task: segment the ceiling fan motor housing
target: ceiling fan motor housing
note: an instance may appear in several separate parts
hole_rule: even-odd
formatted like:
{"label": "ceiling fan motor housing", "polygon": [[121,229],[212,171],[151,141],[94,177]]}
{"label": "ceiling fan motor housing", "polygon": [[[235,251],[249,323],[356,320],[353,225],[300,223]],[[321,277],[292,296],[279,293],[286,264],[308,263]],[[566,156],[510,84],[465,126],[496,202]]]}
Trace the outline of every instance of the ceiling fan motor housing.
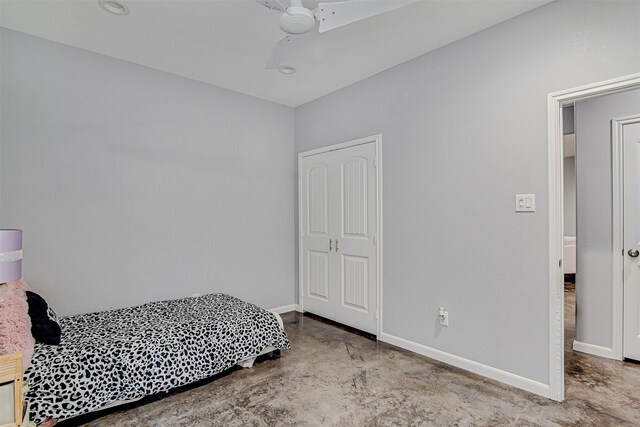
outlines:
{"label": "ceiling fan motor housing", "polygon": [[315,27],[315,18],[312,12],[308,8],[291,6],[292,7],[287,8],[287,12],[281,15],[279,23],[281,29],[285,32],[291,34],[302,34],[309,31]]}

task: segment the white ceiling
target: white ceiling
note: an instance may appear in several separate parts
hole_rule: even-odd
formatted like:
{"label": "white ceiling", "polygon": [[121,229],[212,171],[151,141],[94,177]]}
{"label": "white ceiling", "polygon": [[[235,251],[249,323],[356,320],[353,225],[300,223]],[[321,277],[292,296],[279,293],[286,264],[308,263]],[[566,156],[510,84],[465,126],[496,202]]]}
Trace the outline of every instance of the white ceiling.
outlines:
{"label": "white ceiling", "polygon": [[[321,34],[315,32],[306,34],[301,47],[290,54],[286,63],[295,66],[299,72],[285,76],[274,70],[266,71],[264,66],[273,46],[283,36],[278,26],[279,14],[264,7],[252,0],[122,0],[132,10],[130,15],[122,17],[110,14],[99,8],[97,0],[0,0],[0,26],[162,70],[243,93],[291,106],[302,104],[544,4],[551,0],[422,0],[400,9]],[[307,7],[316,8],[317,1],[303,0]]]}

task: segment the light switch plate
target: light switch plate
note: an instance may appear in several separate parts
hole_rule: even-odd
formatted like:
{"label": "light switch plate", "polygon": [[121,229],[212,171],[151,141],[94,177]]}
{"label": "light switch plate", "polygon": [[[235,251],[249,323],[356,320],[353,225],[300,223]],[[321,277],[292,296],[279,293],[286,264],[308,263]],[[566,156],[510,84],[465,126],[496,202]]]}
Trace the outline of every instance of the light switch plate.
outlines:
{"label": "light switch plate", "polygon": [[518,194],[515,198],[515,212],[535,212],[535,194]]}

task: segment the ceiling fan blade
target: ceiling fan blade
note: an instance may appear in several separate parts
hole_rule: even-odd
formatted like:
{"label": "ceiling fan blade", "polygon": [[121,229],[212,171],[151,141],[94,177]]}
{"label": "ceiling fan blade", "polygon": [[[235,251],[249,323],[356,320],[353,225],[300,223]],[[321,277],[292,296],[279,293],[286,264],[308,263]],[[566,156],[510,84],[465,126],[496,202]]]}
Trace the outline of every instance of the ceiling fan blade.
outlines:
{"label": "ceiling fan blade", "polygon": [[267,62],[265,69],[271,70],[277,68],[281,63],[290,49],[293,44],[296,37],[291,35],[287,35],[279,41],[273,49]]}
{"label": "ceiling fan blade", "polygon": [[340,2],[320,3],[315,11],[315,15],[319,23],[319,32],[321,33],[365,19],[374,16],[394,10],[408,5],[418,0],[349,0]]}
{"label": "ceiling fan blade", "polygon": [[286,12],[286,7],[278,0],[256,0],[257,2],[270,9],[275,10],[282,12]]}

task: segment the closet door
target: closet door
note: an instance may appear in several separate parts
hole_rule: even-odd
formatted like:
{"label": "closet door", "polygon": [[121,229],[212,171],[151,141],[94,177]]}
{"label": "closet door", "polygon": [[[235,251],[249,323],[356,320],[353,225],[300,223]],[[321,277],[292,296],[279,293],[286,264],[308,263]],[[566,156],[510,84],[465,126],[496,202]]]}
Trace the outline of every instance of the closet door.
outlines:
{"label": "closet door", "polygon": [[301,226],[302,237],[301,241],[302,251],[301,256],[303,296],[305,310],[324,317],[331,318],[333,314],[332,300],[334,296],[330,289],[331,275],[330,259],[332,255],[334,242],[330,229],[332,222],[329,199],[335,189],[330,189],[330,169],[333,169],[332,162],[332,152],[302,158],[300,165],[301,183],[301,201],[300,205],[302,221]]}
{"label": "closet door", "polygon": [[376,320],[377,298],[377,253],[376,249],[377,211],[377,188],[375,164],[376,148],[374,142],[304,157],[300,162],[301,186],[302,269],[301,273],[304,310],[373,334],[377,333]]}
{"label": "closet door", "polygon": [[336,191],[338,197],[334,207],[335,221],[337,225],[334,253],[335,274],[332,289],[337,295],[335,320],[342,323],[376,335],[377,283],[376,220],[376,179],[375,162],[376,148],[374,143],[369,143],[336,151],[337,186]]}

